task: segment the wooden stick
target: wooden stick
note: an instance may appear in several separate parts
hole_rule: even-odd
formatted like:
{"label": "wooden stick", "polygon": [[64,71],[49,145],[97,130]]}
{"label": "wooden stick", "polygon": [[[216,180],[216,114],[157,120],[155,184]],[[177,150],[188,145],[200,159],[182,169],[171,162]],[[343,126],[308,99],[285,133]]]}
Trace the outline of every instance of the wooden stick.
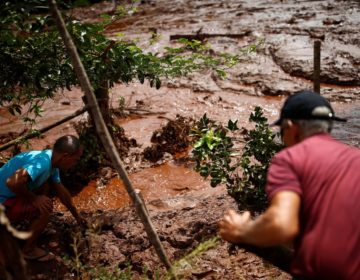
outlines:
{"label": "wooden stick", "polygon": [[163,248],[159,238],[149,217],[145,206],[138,195],[135,191],[130,181],[110,134],[105,124],[90,82],[72,39],[66,28],[65,24],[56,4],[55,0],[49,0],[48,2],[51,10],[56,21],[57,26],[59,30],[70,57],[82,89],[85,93],[87,102],[90,106],[91,114],[94,119],[95,127],[107,153],[124,184],[128,193],[136,207],[137,212],[141,219],[148,237],[160,259],[166,267],[168,269],[172,272],[171,265],[169,260]]}
{"label": "wooden stick", "polygon": [[78,110],[72,114],[54,123],[44,127],[35,132],[32,132],[24,136],[19,137],[4,144],[0,146],[0,151],[2,151],[24,140],[33,138],[34,137],[39,135],[39,132],[43,133],[49,130],[66,122],[82,114],[87,111],[89,107],[87,106],[86,106]]}
{"label": "wooden stick", "polygon": [[320,40],[316,40],[314,43],[314,63],[313,82],[313,91],[320,94],[320,73],[321,55],[321,42]]}
{"label": "wooden stick", "polygon": [[201,41],[207,38],[216,37],[238,38],[243,38],[241,37],[248,36],[251,32],[249,31],[247,31],[243,33],[235,33],[237,34],[231,33],[227,34],[225,33],[218,33],[210,34],[206,33],[188,34],[178,34],[170,35],[170,40],[175,40],[179,39],[184,38],[191,40],[199,40]]}

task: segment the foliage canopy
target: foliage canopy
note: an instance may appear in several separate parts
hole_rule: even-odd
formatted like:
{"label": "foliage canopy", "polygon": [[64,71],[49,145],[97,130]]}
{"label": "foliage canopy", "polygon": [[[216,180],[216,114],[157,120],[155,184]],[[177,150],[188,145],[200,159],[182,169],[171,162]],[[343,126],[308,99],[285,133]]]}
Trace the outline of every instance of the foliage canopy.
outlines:
{"label": "foliage canopy", "polygon": [[[42,115],[41,103],[48,98],[53,98],[58,90],[72,87],[79,84],[60,36],[49,13],[46,0],[28,0],[24,1],[6,1],[0,3],[0,66],[3,70],[0,76],[0,106],[6,104],[12,114],[21,113],[24,104],[30,104],[28,111],[36,116]],[[68,29],[72,36],[90,80],[95,90],[105,83],[110,87],[119,82],[128,83],[138,79],[141,83],[148,79],[150,86],[161,87],[161,78],[181,76],[191,72],[206,69],[213,69],[220,75],[225,76],[225,69],[237,63],[241,54],[220,54],[216,56],[210,55],[208,47],[195,40],[191,41],[184,39],[178,41],[183,45],[173,48],[168,46],[162,54],[157,53],[145,52],[133,43],[120,40],[115,41],[108,38],[104,33],[105,29],[118,15],[104,17],[103,21],[99,23],[84,23],[74,20],[70,17],[65,15]],[[71,1],[61,1],[61,7],[67,7]],[[119,9],[122,15],[124,14],[123,9]],[[24,120],[31,121],[28,117]]]}

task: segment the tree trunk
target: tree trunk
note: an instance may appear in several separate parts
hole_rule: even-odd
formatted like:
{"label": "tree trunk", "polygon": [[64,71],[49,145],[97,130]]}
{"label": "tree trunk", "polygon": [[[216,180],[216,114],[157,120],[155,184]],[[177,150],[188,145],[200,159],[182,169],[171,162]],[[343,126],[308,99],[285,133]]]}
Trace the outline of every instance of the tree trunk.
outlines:
{"label": "tree trunk", "polygon": [[109,90],[108,83],[109,82],[105,81],[101,83],[101,84],[94,92],[103,118],[106,125],[110,125],[112,124],[112,120],[110,112],[110,105]]}
{"label": "tree trunk", "polygon": [[70,57],[82,89],[86,95],[86,99],[90,108],[98,134],[112,162],[124,184],[129,195],[135,205],[138,214],[143,224],[148,237],[160,259],[166,267],[168,269],[172,272],[171,265],[153,225],[147,213],[146,208],[138,194],[135,191],[124,168],[121,160],[114,143],[103,119],[95,96],[91,85],[83,65],[80,59],[75,46],[72,40],[54,0],[49,0],[49,5],[57,24],[59,30]]}

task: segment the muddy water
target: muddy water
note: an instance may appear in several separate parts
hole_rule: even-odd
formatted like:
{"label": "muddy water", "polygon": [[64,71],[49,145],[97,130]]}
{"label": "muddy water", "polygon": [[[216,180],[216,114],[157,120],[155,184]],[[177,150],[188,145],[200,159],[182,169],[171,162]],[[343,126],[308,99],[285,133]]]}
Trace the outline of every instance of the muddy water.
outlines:
{"label": "muddy water", "polygon": [[151,139],[152,133],[156,130],[167,124],[168,120],[160,115],[153,115],[145,117],[137,116],[129,118],[121,119],[117,122],[124,128],[126,135],[130,138],[134,138],[140,146],[146,147],[151,145]]}
{"label": "muddy water", "polygon": [[[136,189],[140,190],[145,200],[150,203],[149,207],[155,208],[159,210],[164,209],[183,208],[189,206],[192,200],[186,199],[182,199],[180,195],[194,196],[196,197],[201,196],[205,197],[222,193],[226,191],[223,187],[211,188],[208,181],[202,178],[188,166],[176,163],[172,161],[157,167],[149,168],[130,175],[130,179]],[[130,204],[131,202],[123,184],[118,178],[114,178],[105,186],[99,186],[93,181],[78,194],[74,198],[74,202],[80,210],[88,211],[92,209],[115,209]],[[348,118],[348,123],[335,124],[333,136],[346,143],[360,147],[359,127],[360,115],[360,106],[355,106],[355,104],[341,103],[334,103],[335,110],[342,116]],[[150,139],[153,131],[159,128],[167,122],[163,115],[152,115],[150,116],[137,117],[122,119],[120,122],[124,128],[127,135],[132,138],[135,138],[142,147],[146,147],[151,144]],[[266,109],[267,116],[273,120],[276,118],[275,108],[282,102],[282,98],[276,98],[270,97],[261,99],[256,102],[250,98],[245,98],[242,102],[238,102],[241,106],[229,108],[227,113],[213,109],[199,112],[207,112],[210,116],[220,120],[231,118],[235,116],[245,116],[239,119],[245,127],[249,124],[245,118],[253,108],[254,104],[259,105]],[[64,208],[57,204],[57,210],[64,210]],[[196,109],[196,107],[189,107],[187,109]],[[234,112],[243,112],[247,112],[242,114]],[[359,101],[356,105],[360,105]]]}
{"label": "muddy water", "polygon": [[[168,38],[175,34],[223,34],[205,39],[215,53],[225,51],[235,54],[242,47],[265,38],[264,46],[260,47],[258,53],[244,57],[239,65],[229,70],[227,78],[221,79],[207,72],[192,75],[179,79],[163,80],[163,87],[159,90],[152,89],[147,83],[143,85],[135,82],[129,85],[117,85],[111,90],[113,106],[117,106],[119,97],[124,97],[128,106],[139,110],[137,115],[119,121],[129,137],[135,138],[142,148],[149,146],[152,132],[178,114],[196,119],[207,113],[208,117],[221,122],[238,119],[240,126],[249,127],[248,118],[255,106],[261,106],[270,122],[275,120],[285,96],[294,91],[305,88],[311,88],[313,40],[322,39],[322,94],[331,100],[337,113],[348,118],[348,123],[335,125],[334,136],[340,140],[350,144],[359,146],[360,96],[360,75],[359,71],[360,51],[358,33],[358,28],[360,21],[360,7],[358,1],[228,1],[157,0],[138,7],[139,12],[129,18],[115,22],[107,31],[109,36],[115,37],[118,32],[124,33],[124,40],[137,39],[139,45],[148,51],[161,53],[165,45],[177,45]],[[155,207],[164,208],[181,204],[180,195],[186,193],[192,196],[210,194],[224,189],[213,189],[201,177],[186,166],[169,162],[164,165],[144,170],[130,175],[135,187],[141,190],[145,199]],[[117,178],[113,178],[107,186],[98,186],[93,181],[73,199],[80,209],[89,210],[96,208],[117,208],[128,204],[129,200],[123,185]],[[57,97],[54,101],[46,102],[44,117],[39,120],[38,127],[42,127],[70,114],[82,106],[81,93],[77,88],[70,92],[66,91]],[[45,134],[43,138],[31,141],[33,148],[39,149],[52,144],[57,137],[66,133],[75,133],[72,126],[69,122]],[[1,107],[0,116],[0,134],[11,132],[20,132],[24,130],[21,120],[10,116]],[[99,6],[95,6],[91,13],[81,12],[82,17],[95,17],[105,11],[109,2],[105,2]],[[157,30],[158,40],[150,44],[150,30]],[[225,34],[239,34],[237,38],[226,37]],[[76,120],[87,118],[83,115]]]}
{"label": "muddy water", "polygon": [[[215,194],[223,193],[224,188],[220,187],[215,189],[209,187],[208,182],[200,177],[196,172],[182,165],[177,165],[174,163],[167,163],[160,166],[144,170],[130,175],[130,179],[134,188],[140,191],[145,201],[150,202],[151,207],[159,209],[165,209],[177,207],[184,207],[190,202],[174,198],[180,195],[192,193],[201,194],[204,198]],[[110,182],[103,186],[98,186],[94,180],[79,193],[73,197],[74,202],[78,209],[87,211],[97,209],[116,209],[130,204],[131,200],[126,191],[125,187],[119,178],[115,176]],[[64,207],[59,203],[56,203],[56,210],[64,210]],[[166,200],[169,198],[173,198],[172,200]]]}

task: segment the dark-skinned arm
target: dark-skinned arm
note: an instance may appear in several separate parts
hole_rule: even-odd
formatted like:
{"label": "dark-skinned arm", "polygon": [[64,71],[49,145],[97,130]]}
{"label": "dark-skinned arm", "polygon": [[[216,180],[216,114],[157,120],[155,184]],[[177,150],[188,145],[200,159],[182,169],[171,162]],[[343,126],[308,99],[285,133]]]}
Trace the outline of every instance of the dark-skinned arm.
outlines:
{"label": "dark-skinned arm", "polygon": [[238,214],[231,210],[225,214],[223,218],[219,223],[219,233],[222,238],[230,242],[237,244],[241,243],[263,247],[268,247],[278,245],[287,244],[293,241],[298,234],[300,229],[299,220],[299,214],[301,202],[300,196],[296,193],[291,191],[279,191],[273,198],[268,209],[254,220],[251,219],[249,212]]}
{"label": "dark-skinned arm", "polygon": [[26,169],[23,168],[19,169],[11,176],[6,180],[6,184],[8,188],[18,196],[26,197],[31,203],[43,213],[52,211],[52,203],[50,199],[46,196],[42,195],[37,195],[30,190],[29,191],[28,184],[30,183],[31,179]]}
{"label": "dark-skinned arm", "polygon": [[79,214],[77,210],[72,201],[72,200],[71,196],[69,192],[62,183],[52,183],[53,186],[56,191],[57,195],[57,196],[60,200],[62,204],[66,206],[66,207],[71,213],[75,219],[78,223],[78,224],[83,226],[85,225],[85,221]]}
{"label": "dark-skinned arm", "polygon": [[31,201],[35,201],[36,195],[28,189],[28,185],[30,181],[31,180],[29,175],[28,174],[27,170],[22,168],[23,169],[18,169],[15,173],[6,180],[6,184],[10,190],[19,196],[22,196],[27,198]]}

